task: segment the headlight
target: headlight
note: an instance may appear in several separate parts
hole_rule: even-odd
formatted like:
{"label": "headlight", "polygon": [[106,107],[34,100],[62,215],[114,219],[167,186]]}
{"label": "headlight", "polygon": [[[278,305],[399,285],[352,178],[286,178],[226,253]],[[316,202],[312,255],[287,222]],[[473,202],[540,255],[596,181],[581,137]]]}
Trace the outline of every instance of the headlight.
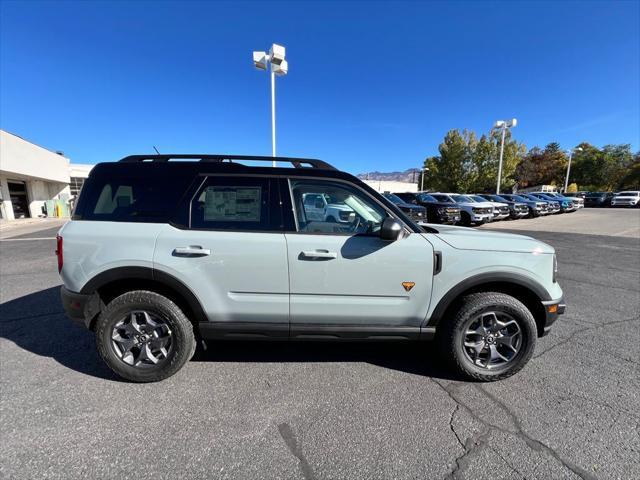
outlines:
{"label": "headlight", "polygon": [[558,269],[557,257],[555,253],[553,255],[553,270],[552,279],[553,283],[556,283],[556,280]]}

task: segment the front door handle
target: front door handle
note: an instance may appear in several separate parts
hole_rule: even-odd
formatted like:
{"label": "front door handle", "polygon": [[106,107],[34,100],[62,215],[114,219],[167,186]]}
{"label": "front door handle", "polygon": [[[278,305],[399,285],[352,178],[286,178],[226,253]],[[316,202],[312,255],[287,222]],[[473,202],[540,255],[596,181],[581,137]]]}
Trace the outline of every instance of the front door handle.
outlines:
{"label": "front door handle", "polygon": [[210,249],[205,249],[200,246],[194,245],[186,247],[176,247],[173,251],[173,256],[188,257],[196,257],[207,256],[211,254]]}
{"label": "front door handle", "polygon": [[320,260],[337,259],[337,252],[330,252],[326,250],[315,250],[313,251],[303,251],[300,253],[300,257],[306,259],[316,259]]}

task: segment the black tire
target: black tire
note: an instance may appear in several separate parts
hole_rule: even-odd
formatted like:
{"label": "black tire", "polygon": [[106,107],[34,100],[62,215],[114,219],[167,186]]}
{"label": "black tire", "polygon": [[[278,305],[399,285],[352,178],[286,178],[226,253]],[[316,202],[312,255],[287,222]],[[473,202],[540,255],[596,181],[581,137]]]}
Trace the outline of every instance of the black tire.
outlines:
{"label": "black tire", "polygon": [[[97,347],[101,357],[111,370],[124,379],[134,382],[154,382],[166,379],[181,369],[187,361],[191,359],[195,351],[196,345],[192,324],[177,305],[167,298],[154,292],[140,290],[125,293],[111,301],[99,316],[96,325],[96,339]],[[133,311],[145,311],[162,319],[170,330],[171,344],[166,357],[156,365],[135,366],[127,364],[116,350],[112,337],[115,325]]]}
{"label": "black tire", "polygon": [[468,227],[471,226],[471,219],[470,215],[466,212],[462,211],[464,212],[461,212],[461,224]]}
{"label": "black tire", "polygon": [[[515,298],[505,294],[494,292],[483,292],[469,295],[463,298],[460,307],[452,317],[444,320],[438,327],[437,340],[439,348],[453,370],[460,375],[469,379],[486,382],[499,380],[512,376],[523,368],[530,359],[534,351],[537,338],[537,329],[535,321],[531,313],[524,304]],[[465,351],[464,345],[466,325],[474,318],[483,313],[492,311],[505,313],[515,320],[520,329],[521,341],[519,350],[508,362],[501,366],[490,369],[476,365]]]}
{"label": "black tire", "polygon": [[326,218],[326,222],[331,223],[337,223],[336,219],[333,216],[329,216]]}

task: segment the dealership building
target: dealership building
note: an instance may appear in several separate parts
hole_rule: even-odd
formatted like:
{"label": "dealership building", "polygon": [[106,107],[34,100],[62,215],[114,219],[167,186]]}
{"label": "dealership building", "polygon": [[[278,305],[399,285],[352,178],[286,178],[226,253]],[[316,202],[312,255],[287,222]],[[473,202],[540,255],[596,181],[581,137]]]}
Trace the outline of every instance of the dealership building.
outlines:
{"label": "dealership building", "polygon": [[78,193],[92,166],[88,165],[71,165],[69,159],[61,152],[52,151],[28,141],[14,134],[0,130],[0,218],[8,220],[19,218],[30,218],[48,216],[68,216],[70,203]]}

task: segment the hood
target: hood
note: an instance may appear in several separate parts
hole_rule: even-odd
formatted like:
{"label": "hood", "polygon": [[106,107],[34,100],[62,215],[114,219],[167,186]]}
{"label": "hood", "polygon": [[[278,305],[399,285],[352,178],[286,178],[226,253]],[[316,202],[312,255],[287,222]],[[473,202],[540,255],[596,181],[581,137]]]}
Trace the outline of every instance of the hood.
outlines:
{"label": "hood", "polygon": [[403,209],[415,211],[424,211],[426,207],[424,207],[417,205],[406,203],[400,203],[395,205],[399,208]]}
{"label": "hood", "polygon": [[485,201],[487,202],[480,202],[466,203],[464,204],[469,205],[473,207],[484,208],[494,208],[497,204],[493,203],[495,202],[491,202]]}
{"label": "hood", "polygon": [[461,209],[457,203],[447,202],[425,202],[427,203],[423,203],[423,205],[430,205],[438,207],[456,208],[457,210]]}
{"label": "hood", "polygon": [[484,230],[478,230],[470,228],[441,225],[434,226],[438,231],[437,236],[442,240],[454,248],[464,250],[498,251],[528,253],[540,253],[551,254],[555,251],[552,247],[531,237],[521,235]]}

